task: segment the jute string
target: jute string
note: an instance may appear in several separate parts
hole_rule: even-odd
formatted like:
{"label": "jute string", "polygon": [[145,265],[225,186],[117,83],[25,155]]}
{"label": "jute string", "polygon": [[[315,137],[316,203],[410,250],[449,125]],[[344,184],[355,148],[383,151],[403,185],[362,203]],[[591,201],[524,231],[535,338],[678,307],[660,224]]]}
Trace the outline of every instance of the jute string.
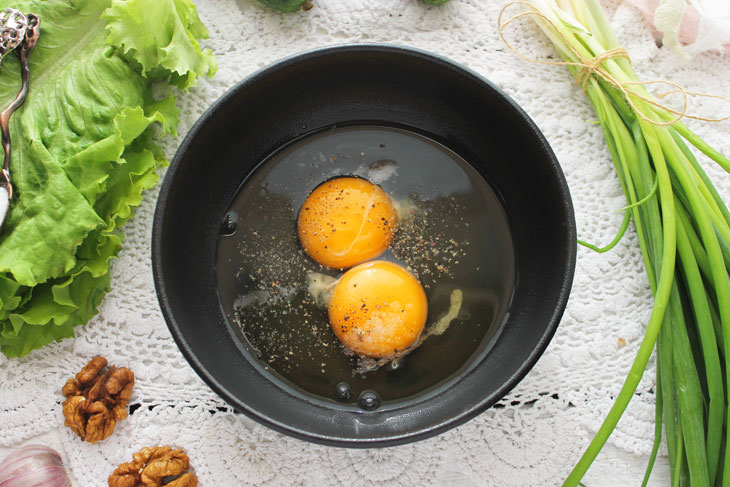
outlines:
{"label": "jute string", "polygon": [[[575,75],[576,81],[585,92],[591,79],[599,78],[620,91],[624,96],[627,102],[640,118],[655,125],[665,126],[673,124],[684,118],[688,118],[710,122],[720,122],[730,119],[730,115],[722,118],[708,118],[687,113],[690,96],[704,97],[718,99],[730,103],[730,99],[722,96],[692,92],[687,90],[677,83],[667,80],[635,81],[618,80],[606,67],[607,62],[615,58],[625,58],[631,65],[631,60],[626,50],[620,47],[607,50],[592,58],[587,57],[577,49],[551,19],[541,12],[529,1],[514,1],[505,5],[500,12],[498,19],[499,34],[503,41],[517,56],[526,61],[538,64],[574,67],[577,71]],[[520,18],[529,16],[537,17],[536,22],[542,21],[547,28],[564,41],[564,45],[570,52],[571,57],[578,61],[551,61],[531,58],[524,55],[507,40],[504,32],[509,25]],[[630,87],[637,85],[643,86],[661,84],[672,86],[672,90],[657,96],[663,98],[669,95],[680,93],[682,97],[682,107],[680,111],[658,102],[652,97],[638,92]],[[664,112],[674,115],[669,121],[651,119],[636,104],[637,99],[649,104]],[[503,19],[507,10],[514,6],[521,6],[526,9],[505,20]]]}

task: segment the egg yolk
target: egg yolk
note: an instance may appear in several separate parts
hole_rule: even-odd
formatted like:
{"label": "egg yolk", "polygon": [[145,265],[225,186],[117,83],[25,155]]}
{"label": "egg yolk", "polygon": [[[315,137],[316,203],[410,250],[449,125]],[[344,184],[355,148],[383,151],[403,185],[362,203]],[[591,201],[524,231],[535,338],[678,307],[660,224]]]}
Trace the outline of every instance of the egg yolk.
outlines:
{"label": "egg yolk", "polygon": [[328,181],[315,188],[306,199],[300,210],[297,223],[299,240],[307,254],[318,263],[331,268],[342,269],[354,266],[378,256],[386,250],[393,239],[397,222],[396,212],[388,196],[381,187],[361,178],[351,177],[340,177]]}
{"label": "egg yolk", "polygon": [[423,331],[426,321],[428,309],[426,295],[419,281],[410,273],[399,265],[384,261],[372,261],[357,266],[344,273],[335,286],[328,308],[329,321],[334,333],[343,344],[359,355],[377,358],[390,357],[407,349],[415,343]]}

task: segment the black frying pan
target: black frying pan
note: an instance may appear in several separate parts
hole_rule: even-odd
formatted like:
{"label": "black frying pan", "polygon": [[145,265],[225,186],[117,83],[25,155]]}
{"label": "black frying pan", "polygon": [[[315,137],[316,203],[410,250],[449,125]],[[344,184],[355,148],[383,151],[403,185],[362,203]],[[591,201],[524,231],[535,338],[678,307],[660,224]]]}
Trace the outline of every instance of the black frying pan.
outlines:
{"label": "black frying pan", "polygon": [[[156,288],[163,313],[172,334],[187,360],[208,385],[239,411],[272,428],[302,439],[338,446],[367,447],[395,445],[426,438],[467,421],[502,398],[534,365],[556,330],[567,301],[575,267],[576,235],[571,198],[559,164],[541,132],[513,100],[480,76],[444,58],[409,48],[380,45],[351,45],[325,48],[288,58],[241,81],[209,108],[183,141],[165,177],[156,210],[152,240],[152,259]],[[515,289],[507,323],[487,355],[466,373],[421,395],[371,412],[307,395],[262,371],[223,315],[216,288],[215,255],[221,221],[240,184],[258,164],[282,146],[314,129],[355,121],[394,124],[424,133],[458,153],[475,167],[500,195],[510,220],[517,261]]]}

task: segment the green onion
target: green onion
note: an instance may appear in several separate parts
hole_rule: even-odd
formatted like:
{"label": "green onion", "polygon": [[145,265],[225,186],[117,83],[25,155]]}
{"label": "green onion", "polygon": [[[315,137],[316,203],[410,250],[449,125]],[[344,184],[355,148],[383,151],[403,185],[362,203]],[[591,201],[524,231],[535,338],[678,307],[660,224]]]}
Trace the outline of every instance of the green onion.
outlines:
{"label": "green onion", "polygon": [[[601,427],[565,481],[564,486],[577,486],[609,437],[634,394],[655,346],[657,351],[655,440],[643,484],[647,484],[661,439],[665,435],[673,485],[730,485],[730,452],[727,426],[730,419],[727,405],[730,398],[730,282],[730,212],[687,144],[693,146],[729,172],[730,161],[689,130],[680,120],[685,117],[687,92],[673,83],[664,81],[685,97],[684,110],[673,110],[659,103],[645,88],[656,81],[642,83],[632,68],[625,51],[620,47],[598,0],[534,0],[509,4],[500,15],[500,34],[514,19],[531,17],[557,48],[563,62],[531,61],[566,66],[582,86],[599,119],[627,203],[625,220],[616,238],[605,248],[583,244],[597,251],[608,251],[622,236],[630,218],[634,224],[655,303],[640,347],[623,385]],[[520,12],[505,20],[505,12],[515,5],[523,6]]]}

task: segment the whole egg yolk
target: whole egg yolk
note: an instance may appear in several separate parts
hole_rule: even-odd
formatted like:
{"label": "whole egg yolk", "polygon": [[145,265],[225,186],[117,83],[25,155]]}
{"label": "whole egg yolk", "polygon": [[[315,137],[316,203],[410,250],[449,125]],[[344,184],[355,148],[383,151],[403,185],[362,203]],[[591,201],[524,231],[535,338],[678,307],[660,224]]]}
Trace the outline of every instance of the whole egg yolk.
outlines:
{"label": "whole egg yolk", "polygon": [[377,358],[390,357],[407,349],[415,343],[423,331],[426,321],[428,309],[426,295],[419,281],[409,272],[397,264],[384,261],[372,261],[357,266],[344,273],[335,286],[328,308],[329,321],[334,333],[343,344],[359,355]]}
{"label": "whole egg yolk", "polygon": [[341,269],[348,268],[376,257],[383,253],[391,243],[395,232],[397,221],[396,212],[388,196],[381,187],[361,178],[351,177],[340,177],[328,181],[315,188],[306,199],[300,210],[297,223],[298,237],[307,254],[318,263],[331,268]]}

